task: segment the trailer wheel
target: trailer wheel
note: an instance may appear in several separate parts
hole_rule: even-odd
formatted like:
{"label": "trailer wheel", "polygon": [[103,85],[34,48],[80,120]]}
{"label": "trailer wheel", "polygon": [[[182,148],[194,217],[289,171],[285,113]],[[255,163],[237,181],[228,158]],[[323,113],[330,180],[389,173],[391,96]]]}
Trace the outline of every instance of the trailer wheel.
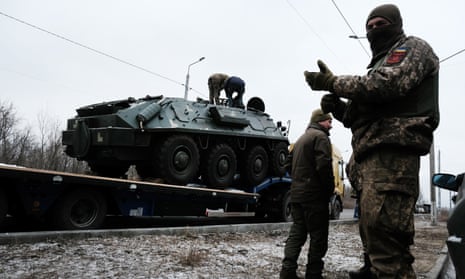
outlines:
{"label": "trailer wheel", "polygon": [[233,149],[229,145],[225,144],[218,144],[208,151],[206,162],[203,166],[202,175],[202,179],[204,179],[207,184],[214,187],[223,188],[223,189],[233,184],[234,176],[236,172],[237,165],[237,161],[235,153]]}
{"label": "trailer wheel", "polygon": [[161,177],[168,183],[184,185],[193,180],[198,173],[199,169],[199,162],[200,158],[199,151],[193,139],[187,136],[177,135],[169,137],[164,141],[160,147],[158,154],[154,154],[159,157],[156,160],[156,165]]}
{"label": "trailer wheel", "polygon": [[54,221],[57,226],[64,229],[91,229],[100,227],[104,220],[107,210],[107,204],[105,199],[100,192],[89,190],[76,190],[65,194],[64,198],[61,198],[55,208],[54,217]]}
{"label": "trailer wheel", "polygon": [[246,185],[253,186],[257,185],[262,182],[268,174],[269,159],[267,154],[265,150],[262,146],[257,145],[248,150],[246,154],[246,159],[241,171],[241,176],[246,184]]}
{"label": "trailer wheel", "polygon": [[291,222],[293,221],[291,211],[291,204],[290,200],[291,194],[290,196],[290,191],[287,191],[283,197],[281,207],[282,205],[281,217],[282,221],[287,222]]}
{"label": "trailer wheel", "polygon": [[271,159],[271,168],[273,175],[280,177],[284,176],[286,173],[286,163],[289,152],[288,149],[287,144],[283,142],[281,142],[275,145],[273,152],[272,150]]}
{"label": "trailer wheel", "polygon": [[341,202],[337,199],[336,199],[332,202],[331,206],[331,210],[330,219],[333,220],[337,220],[341,217],[340,216],[342,210],[342,206]]}
{"label": "trailer wheel", "polygon": [[0,226],[2,225],[8,211],[8,201],[6,197],[5,193],[1,188],[0,190]]}

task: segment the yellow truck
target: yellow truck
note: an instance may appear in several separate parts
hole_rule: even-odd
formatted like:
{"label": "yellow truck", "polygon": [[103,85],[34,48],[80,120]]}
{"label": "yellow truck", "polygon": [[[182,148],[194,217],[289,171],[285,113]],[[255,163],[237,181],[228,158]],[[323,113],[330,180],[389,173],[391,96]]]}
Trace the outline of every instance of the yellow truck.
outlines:
{"label": "yellow truck", "polygon": [[343,210],[343,200],[345,188],[344,179],[344,161],[341,153],[337,147],[333,143],[332,148],[332,156],[333,170],[335,182],[335,189],[334,193],[329,202],[330,216],[331,219],[336,220],[340,218],[340,214]]}

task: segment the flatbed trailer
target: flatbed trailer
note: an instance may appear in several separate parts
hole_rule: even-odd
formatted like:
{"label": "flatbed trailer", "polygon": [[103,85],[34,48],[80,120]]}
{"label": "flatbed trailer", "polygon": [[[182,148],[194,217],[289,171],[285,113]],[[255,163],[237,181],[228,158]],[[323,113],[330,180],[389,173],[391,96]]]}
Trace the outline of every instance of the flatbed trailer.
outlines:
{"label": "flatbed trailer", "polygon": [[99,228],[107,215],[136,216],[247,216],[269,216],[284,221],[290,221],[289,200],[290,178],[283,177],[277,178],[270,178],[255,187],[227,190],[210,188],[200,185],[189,185],[185,186],[78,174],[5,165],[0,164],[0,227],[7,214],[21,221],[32,217],[44,219],[56,228],[65,229],[90,229]]}

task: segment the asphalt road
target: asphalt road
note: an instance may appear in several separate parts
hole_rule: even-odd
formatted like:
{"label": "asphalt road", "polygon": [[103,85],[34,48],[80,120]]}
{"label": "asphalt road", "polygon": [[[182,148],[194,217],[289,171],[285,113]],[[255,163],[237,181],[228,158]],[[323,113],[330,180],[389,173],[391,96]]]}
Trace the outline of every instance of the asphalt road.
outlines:
{"label": "asphalt road", "polygon": [[[219,225],[227,224],[262,223],[269,223],[271,219],[263,218],[256,218],[248,217],[244,218],[234,217],[226,217],[222,218],[212,217],[133,217],[107,216],[102,228],[103,229],[139,228],[150,228],[169,227],[192,226]],[[28,220],[27,222],[17,223],[15,219],[7,217],[4,223],[0,229],[0,232],[20,232],[41,231],[54,230],[46,222],[34,220]],[[341,220],[348,220],[353,219],[353,208],[349,208],[342,211],[340,217]]]}

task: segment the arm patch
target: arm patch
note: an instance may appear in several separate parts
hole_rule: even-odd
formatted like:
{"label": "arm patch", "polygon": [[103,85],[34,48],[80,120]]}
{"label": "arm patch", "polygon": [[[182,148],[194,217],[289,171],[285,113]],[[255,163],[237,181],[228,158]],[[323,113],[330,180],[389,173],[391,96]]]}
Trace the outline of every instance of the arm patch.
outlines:
{"label": "arm patch", "polygon": [[408,50],[406,47],[399,47],[392,51],[388,58],[387,57],[386,64],[389,65],[397,64],[401,62],[402,62],[405,57],[406,57]]}

